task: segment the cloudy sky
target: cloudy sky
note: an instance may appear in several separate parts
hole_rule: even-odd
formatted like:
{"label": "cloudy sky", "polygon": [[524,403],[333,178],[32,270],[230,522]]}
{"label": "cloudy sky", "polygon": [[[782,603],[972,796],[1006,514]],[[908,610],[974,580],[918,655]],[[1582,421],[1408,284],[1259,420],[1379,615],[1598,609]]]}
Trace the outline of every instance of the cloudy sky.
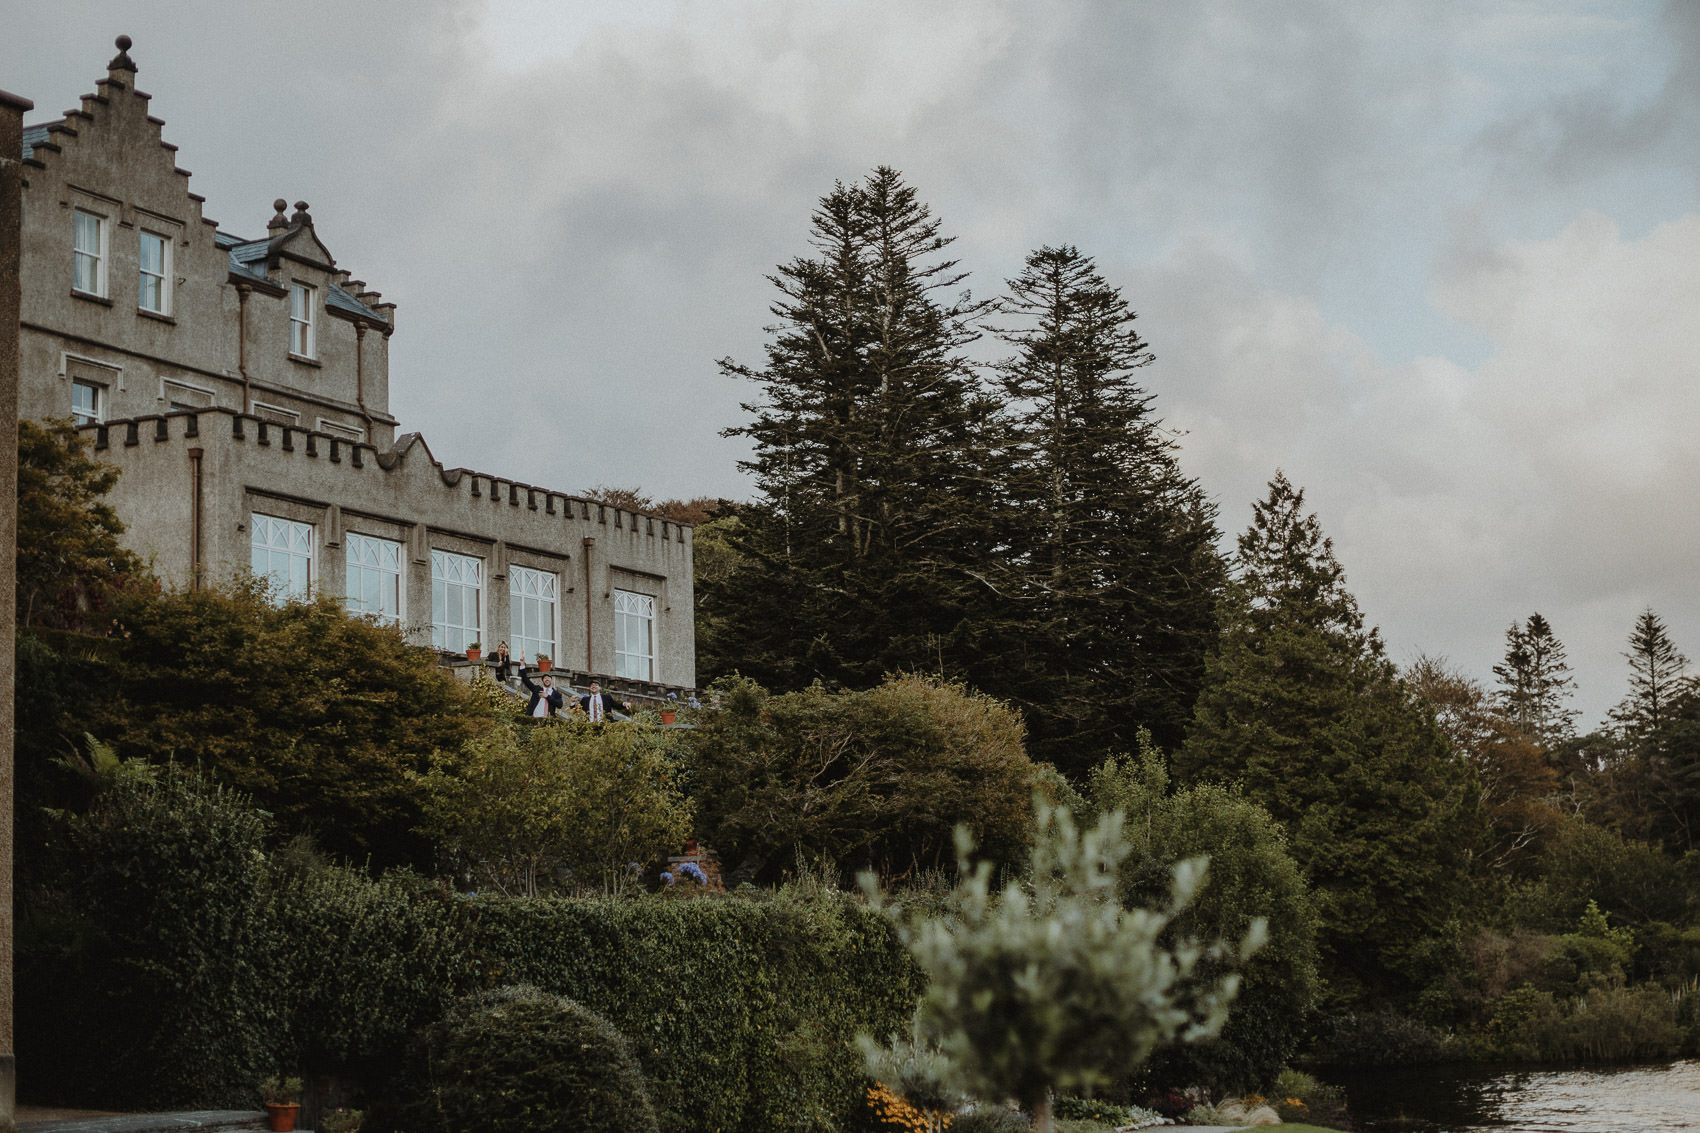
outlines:
{"label": "cloudy sky", "polygon": [[1035,246],[1070,242],[1094,257],[1134,305],[1159,361],[1142,373],[1231,534],[1278,467],[1304,488],[1396,661],[1437,653],[1486,678],[1511,620],[1542,611],[1569,647],[1587,724],[1624,693],[1623,638],[1650,605],[1692,656],[1700,647],[1700,3],[1585,0],[1225,0],[1071,3],[1058,0],[698,0],[300,0],[286,5],[182,0],[0,0],[0,87],[34,99],[42,122],[94,88],[120,32],[132,35],[140,81],[212,219],[239,236],[263,236],[272,198],[305,199],[338,262],[400,305],[391,366],[394,411],[444,460],[567,490],[619,484],[662,496],[747,496],[738,443],[720,438],[752,391],[717,375],[716,358],[759,360],[773,265],[802,252],[813,201],[878,164],[897,166],[941,217],[979,294],[994,294]]}

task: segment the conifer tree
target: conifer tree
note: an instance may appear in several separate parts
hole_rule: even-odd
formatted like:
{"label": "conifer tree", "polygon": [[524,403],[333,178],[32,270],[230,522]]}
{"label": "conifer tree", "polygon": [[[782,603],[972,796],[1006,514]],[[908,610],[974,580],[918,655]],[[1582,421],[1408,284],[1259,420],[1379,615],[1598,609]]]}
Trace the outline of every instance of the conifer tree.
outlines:
{"label": "conifer tree", "polygon": [[868,686],[895,668],[961,671],[951,658],[967,612],[985,591],[973,570],[990,551],[990,486],[984,470],[992,410],[962,352],[986,307],[965,290],[940,224],[896,171],[882,166],[854,185],[839,183],[814,212],[813,255],[782,265],[771,279],[781,294],[771,309],[777,320],[761,367],[723,360],[722,373],[756,382],[762,397],[744,406],[754,419],[727,434],[748,437],[754,451],[741,466],[754,475],[761,499],[742,510],[736,542],[742,568],[720,584],[738,590],[736,602],[709,602],[726,613],[714,651],[747,674],[784,689],[818,678]]}
{"label": "conifer tree", "polygon": [[1041,248],[1028,256],[1022,275],[1009,281],[998,335],[1016,351],[997,368],[1008,404],[998,571],[999,615],[988,622],[1011,635],[1000,646],[987,631],[977,683],[1025,707],[1037,749],[1064,768],[1083,770],[1109,750],[1132,750],[1142,726],[1169,745],[1179,742],[1202,680],[1204,657],[1217,633],[1216,607],[1226,575],[1216,550],[1215,507],[1180,469],[1174,442],[1152,410],[1153,397],[1134,378],[1153,358],[1134,326],[1136,314],[1083,253],[1069,246]]}
{"label": "conifer tree", "polygon": [[1278,472],[1247,531],[1240,536],[1230,612],[1219,651],[1212,657],[1191,732],[1173,762],[1178,781],[1237,783],[1287,828],[1292,854],[1306,868],[1320,902],[1323,968],[1337,1002],[1416,991],[1431,977],[1418,960],[1421,940],[1432,937],[1456,910],[1466,890],[1470,848],[1483,840],[1478,788],[1467,763],[1454,757],[1430,716],[1394,672],[1373,629],[1368,630],[1317,518],[1303,511],[1304,494]]}
{"label": "conifer tree", "polygon": [[1498,681],[1496,697],[1501,713],[1529,738],[1549,750],[1574,736],[1574,722],[1578,714],[1567,702],[1575,687],[1565,648],[1541,613],[1535,612],[1522,624],[1514,623],[1507,629],[1505,660],[1492,669]]}
{"label": "conifer tree", "polygon": [[1629,694],[1610,714],[1611,720],[1632,740],[1658,732],[1670,719],[1673,702],[1695,682],[1685,673],[1689,662],[1672,641],[1661,618],[1649,607],[1638,618],[1628,640],[1630,649],[1623,654],[1631,669]]}

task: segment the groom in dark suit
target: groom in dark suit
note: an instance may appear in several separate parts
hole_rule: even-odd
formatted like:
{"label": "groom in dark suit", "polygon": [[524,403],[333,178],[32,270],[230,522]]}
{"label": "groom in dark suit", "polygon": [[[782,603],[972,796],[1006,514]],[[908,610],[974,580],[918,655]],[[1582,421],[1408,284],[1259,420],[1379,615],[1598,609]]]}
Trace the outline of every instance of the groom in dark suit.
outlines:
{"label": "groom in dark suit", "polygon": [[621,702],[602,692],[598,682],[592,681],[587,694],[577,698],[580,707],[592,722],[600,722],[610,719],[620,720],[625,718],[624,713],[629,713],[631,709],[630,702]]}
{"label": "groom in dark suit", "polygon": [[526,716],[533,718],[552,718],[564,707],[565,699],[561,691],[553,687],[553,676],[550,672],[541,674],[541,686],[533,683],[526,669],[521,668],[520,679],[524,688],[532,694],[526,710]]}

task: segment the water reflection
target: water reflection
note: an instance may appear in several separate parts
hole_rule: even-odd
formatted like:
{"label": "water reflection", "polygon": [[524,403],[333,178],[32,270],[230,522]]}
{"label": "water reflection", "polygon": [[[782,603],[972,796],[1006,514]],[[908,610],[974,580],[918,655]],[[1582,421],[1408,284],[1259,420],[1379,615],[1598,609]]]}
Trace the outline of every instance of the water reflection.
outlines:
{"label": "water reflection", "polygon": [[1700,1132],[1700,1061],[1689,1060],[1646,1066],[1553,1070],[1436,1067],[1323,1076],[1346,1088],[1352,1112],[1362,1129],[1419,1133],[1667,1133]]}

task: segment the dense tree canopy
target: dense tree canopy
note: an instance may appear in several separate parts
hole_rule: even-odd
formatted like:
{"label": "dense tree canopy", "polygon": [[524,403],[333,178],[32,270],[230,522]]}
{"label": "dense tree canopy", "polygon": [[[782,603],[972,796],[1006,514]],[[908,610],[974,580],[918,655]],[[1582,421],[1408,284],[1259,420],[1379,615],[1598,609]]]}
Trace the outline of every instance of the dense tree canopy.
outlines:
{"label": "dense tree canopy", "polygon": [[429,846],[414,832],[420,818],[418,785],[409,775],[426,771],[433,755],[454,752],[489,723],[489,709],[437,664],[434,652],[405,644],[400,629],[348,615],[333,597],[275,604],[256,580],[227,589],[130,595],[113,609],[122,625],[112,665],[76,704],[72,727],[112,739],[121,754],[185,763],[249,794],[290,832],[312,832],[327,849],[381,865],[407,862],[430,866]]}
{"label": "dense tree canopy", "polygon": [[1305,868],[1319,900],[1323,967],[1338,1002],[1370,995],[1412,993],[1426,980],[1413,950],[1455,915],[1468,888],[1469,851],[1482,837],[1478,785],[1467,763],[1453,755],[1428,714],[1396,674],[1362,617],[1317,518],[1303,511],[1303,493],[1279,473],[1238,542],[1236,597],[1220,649],[1212,659],[1192,731],[1173,763],[1180,783],[1234,782],[1285,826],[1293,854]]}

